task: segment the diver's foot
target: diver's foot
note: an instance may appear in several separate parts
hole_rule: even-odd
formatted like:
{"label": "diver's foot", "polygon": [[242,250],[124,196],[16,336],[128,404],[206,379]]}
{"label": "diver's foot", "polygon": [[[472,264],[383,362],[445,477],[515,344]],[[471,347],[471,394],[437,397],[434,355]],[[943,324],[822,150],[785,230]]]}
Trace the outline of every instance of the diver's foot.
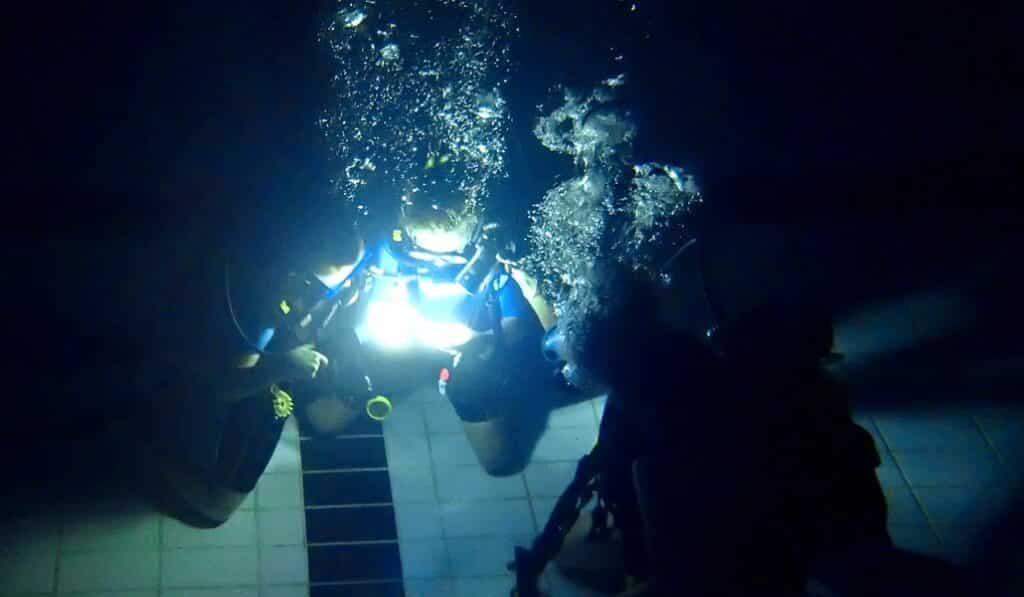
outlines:
{"label": "diver's foot", "polygon": [[143,467],[147,472],[146,477],[152,493],[159,506],[169,515],[191,526],[202,528],[213,528],[224,524],[239,507],[248,494],[212,484],[198,471],[172,458],[157,454],[152,448],[147,448],[149,465]]}

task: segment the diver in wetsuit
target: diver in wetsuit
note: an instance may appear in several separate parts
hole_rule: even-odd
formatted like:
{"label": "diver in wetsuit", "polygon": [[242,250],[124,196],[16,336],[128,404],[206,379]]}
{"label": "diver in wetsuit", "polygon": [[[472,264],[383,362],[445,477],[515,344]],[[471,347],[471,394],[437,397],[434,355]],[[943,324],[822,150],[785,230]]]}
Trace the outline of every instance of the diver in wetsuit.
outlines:
{"label": "diver in wetsuit", "polygon": [[292,263],[288,274],[275,275],[270,268],[243,268],[236,262],[225,272],[223,260],[210,260],[219,266],[207,282],[217,288],[216,298],[201,313],[207,320],[198,333],[177,355],[143,369],[136,384],[146,394],[157,396],[150,456],[159,465],[146,467],[158,497],[172,514],[196,526],[213,527],[226,521],[256,484],[271,457],[294,405],[290,386],[314,380],[324,371],[330,372],[337,355],[325,356],[324,339],[317,329],[325,313],[314,312],[315,303],[340,308],[351,290],[350,278],[363,252],[359,238],[342,230],[299,252],[303,258]]}
{"label": "diver in wetsuit", "polygon": [[451,365],[439,372],[439,388],[452,404],[480,464],[492,475],[514,474],[525,466],[532,438],[523,436],[525,430],[540,429],[537,419],[551,409],[558,387],[550,375],[541,356],[540,345],[544,330],[542,319],[550,323],[551,317],[546,303],[528,300],[519,281],[530,285],[529,279],[513,266],[498,262],[497,241],[474,217],[454,212],[441,212],[429,208],[418,211],[408,210],[402,223],[413,249],[411,255],[424,251],[435,255],[464,253],[468,261],[452,280],[471,293],[458,308],[460,318],[470,331],[468,339],[457,347]]}
{"label": "diver in wetsuit", "polygon": [[[423,360],[433,362],[439,392],[451,402],[480,464],[491,475],[514,474],[524,467],[549,410],[575,397],[555,376],[553,368],[542,356],[541,341],[546,328],[553,326],[554,315],[536,290],[536,283],[503,255],[498,230],[464,208],[446,208],[429,204],[406,206],[390,239],[368,249],[367,284],[363,292],[355,331],[370,361],[398,363],[404,352],[427,349]],[[310,408],[336,412],[343,410],[339,398],[327,398],[315,401]]]}
{"label": "diver in wetsuit", "polygon": [[[671,324],[671,299],[660,286],[638,274],[610,273],[609,287],[628,291],[605,296],[609,303],[565,353],[582,370],[610,388],[598,446],[585,464],[597,466],[598,494],[624,516],[614,522],[622,529],[625,572],[647,581],[630,589],[629,595],[803,595],[809,578],[839,595],[972,595],[961,572],[938,560],[894,548],[887,531],[887,504],[875,471],[881,462],[870,434],[852,420],[845,394],[823,367],[833,358],[831,321],[823,311],[809,307],[766,305],[724,320],[712,343]],[[542,540],[516,558],[534,571],[547,560],[533,561],[535,554],[553,555]],[[584,553],[595,554],[593,532],[584,541]]]}

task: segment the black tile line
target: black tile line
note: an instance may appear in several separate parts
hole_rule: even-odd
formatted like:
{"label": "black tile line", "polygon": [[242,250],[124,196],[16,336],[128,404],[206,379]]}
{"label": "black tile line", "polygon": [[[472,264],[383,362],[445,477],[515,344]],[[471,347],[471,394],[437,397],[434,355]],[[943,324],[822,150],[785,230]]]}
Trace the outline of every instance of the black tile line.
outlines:
{"label": "black tile line", "polygon": [[[319,504],[307,506],[305,499],[306,481],[324,478],[331,474],[388,473],[387,451],[384,437],[383,433],[371,435],[366,434],[333,436],[326,438],[304,438],[300,436],[300,443],[307,449],[302,452],[311,453],[315,450],[342,445],[345,440],[367,441],[374,440],[372,448],[375,452],[379,449],[384,466],[323,468],[315,468],[307,469],[304,461],[301,471],[302,476],[303,504],[305,512],[332,509],[340,509],[393,507],[392,502],[374,502],[359,504],[351,504],[345,503],[331,504],[331,491],[343,491],[342,488],[333,488],[327,483],[327,496],[318,496]],[[321,558],[313,557],[313,549],[322,554],[322,549],[339,548],[369,548],[373,546],[393,546],[398,578],[363,578],[339,579],[331,582],[343,587],[345,583],[391,586],[387,580],[399,583],[400,592],[404,591],[402,580],[401,556],[398,549],[397,520],[393,528],[385,530],[385,538],[380,539],[333,542],[308,542],[309,530],[306,528],[306,541],[307,561],[310,562],[307,579],[311,588],[315,586],[330,586],[322,580],[313,583],[314,578],[341,576],[341,574],[325,574]],[[389,474],[387,480],[382,482],[386,485],[386,496],[391,496],[391,483]],[[326,465],[331,458],[321,458],[321,462]],[[366,495],[366,497],[385,497],[385,493],[377,496]],[[343,501],[341,495],[335,495],[337,501]],[[351,575],[356,571],[344,571]],[[316,559],[321,561],[314,564]]]}

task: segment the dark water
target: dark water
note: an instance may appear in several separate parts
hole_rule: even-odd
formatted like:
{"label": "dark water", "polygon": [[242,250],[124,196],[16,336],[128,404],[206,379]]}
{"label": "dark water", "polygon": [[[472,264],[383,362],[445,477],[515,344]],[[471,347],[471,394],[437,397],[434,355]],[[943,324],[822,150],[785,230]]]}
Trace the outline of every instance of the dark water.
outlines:
{"label": "dark water", "polygon": [[[840,309],[961,278],[1000,280],[983,299],[993,306],[981,334],[1018,324],[1012,306],[1020,288],[1010,279],[1019,251],[1018,217],[1021,116],[1017,94],[1024,65],[1008,9],[871,2],[837,8],[825,3],[638,3],[641,14],[623,26],[621,3],[526,1],[520,8],[522,35],[513,45],[509,179],[495,191],[506,217],[525,231],[525,207],[569,171],[567,162],[541,151],[530,133],[537,106],[553,83],[587,85],[605,72],[608,40],[626,48],[633,81],[625,98],[640,125],[639,157],[680,163],[698,175],[709,202],[705,231],[716,268],[716,291],[736,304],[789,293],[813,294]],[[329,94],[326,81],[332,71],[314,37],[328,3],[175,2],[157,5],[102,1],[25,15],[4,43],[8,70],[5,174],[3,178],[6,342],[5,376],[13,398],[11,446],[31,436],[42,453],[63,454],[68,420],[95,420],[87,385],[69,393],[54,390],[76,373],[104,370],[107,362],[150,349],[162,329],[188,330],[202,304],[196,274],[228,246],[265,261],[319,218],[333,165],[315,120]]]}

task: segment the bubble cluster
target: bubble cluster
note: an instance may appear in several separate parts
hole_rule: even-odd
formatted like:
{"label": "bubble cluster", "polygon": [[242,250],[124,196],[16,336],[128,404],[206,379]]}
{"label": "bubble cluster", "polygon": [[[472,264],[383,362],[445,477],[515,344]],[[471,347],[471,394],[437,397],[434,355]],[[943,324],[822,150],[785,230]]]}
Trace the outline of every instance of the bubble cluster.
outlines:
{"label": "bubble cluster", "polygon": [[482,209],[495,181],[506,176],[506,140],[509,122],[503,91],[509,78],[509,45],[517,22],[500,0],[407,0],[399,1],[341,0],[321,29],[319,39],[330,53],[334,65],[332,101],[318,121],[339,166],[332,180],[336,193],[366,214],[372,209],[389,208],[400,202],[463,203],[471,209]]}
{"label": "bubble cluster", "polygon": [[686,217],[702,199],[693,177],[676,166],[655,163],[631,164],[632,146],[636,136],[636,126],[615,103],[615,90],[626,82],[622,75],[605,79],[588,97],[565,89],[563,103],[539,119],[533,133],[548,150],[573,156],[578,175],[551,188],[531,213],[528,237],[530,248],[525,263],[528,270],[539,279],[543,293],[553,302],[562,327],[571,336],[579,336],[592,316],[600,312],[604,303],[601,266],[613,261],[635,270],[642,270],[653,276],[660,276],[662,266],[689,237]]}

